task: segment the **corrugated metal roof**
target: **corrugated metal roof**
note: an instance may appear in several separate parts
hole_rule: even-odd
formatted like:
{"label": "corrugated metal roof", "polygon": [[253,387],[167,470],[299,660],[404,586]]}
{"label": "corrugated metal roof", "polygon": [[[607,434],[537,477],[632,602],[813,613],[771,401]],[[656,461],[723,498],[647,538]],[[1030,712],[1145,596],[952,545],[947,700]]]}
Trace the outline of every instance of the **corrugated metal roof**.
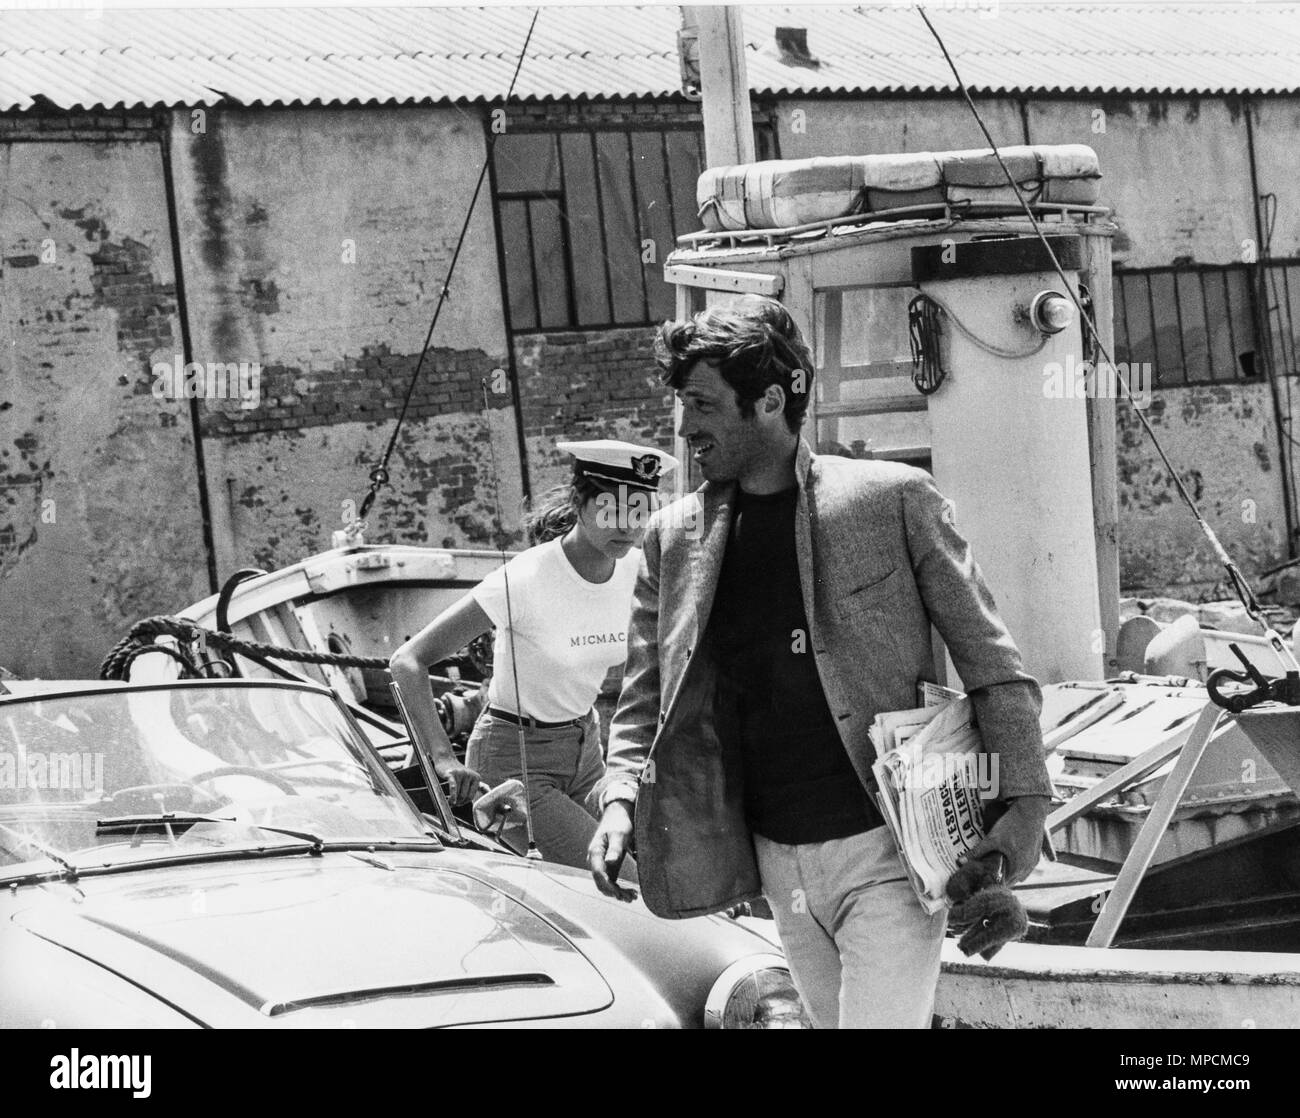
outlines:
{"label": "corrugated metal roof", "polygon": [[[246,105],[402,103],[498,100],[508,87],[532,8],[109,9],[93,20],[74,10],[0,12],[0,110],[32,108],[38,97],[66,109],[209,105],[229,100]],[[984,0],[928,10],[974,93],[1300,93],[1300,4],[1241,0],[1032,3],[1000,0],[990,16]],[[755,92],[775,95],[954,91],[947,66],[916,11],[897,2],[853,7],[747,7],[744,11],[748,74]],[[543,8],[515,93],[523,99],[663,97],[679,91],[676,37],[681,15],[675,6]],[[784,61],[774,43],[777,26],[805,27],[816,68]]]}

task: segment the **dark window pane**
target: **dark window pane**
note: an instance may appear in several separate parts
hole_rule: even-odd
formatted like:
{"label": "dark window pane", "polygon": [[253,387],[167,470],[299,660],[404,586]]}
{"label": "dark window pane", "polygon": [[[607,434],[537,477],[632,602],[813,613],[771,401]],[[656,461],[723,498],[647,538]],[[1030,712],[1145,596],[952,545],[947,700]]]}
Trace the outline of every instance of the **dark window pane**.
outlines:
{"label": "dark window pane", "polygon": [[1156,365],[1147,277],[1144,273],[1121,275],[1120,281],[1124,288],[1129,362],[1150,363],[1156,374],[1156,384],[1161,387],[1167,383],[1163,378],[1165,372]]}
{"label": "dark window pane", "polygon": [[773,160],[778,158],[776,151],[776,138],[774,129],[768,124],[759,124],[754,127],[755,149],[755,156],[757,161]]}
{"label": "dark window pane", "polygon": [[702,141],[700,132],[680,131],[668,131],[665,138],[671,178],[671,188],[676,236],[698,231],[703,228],[697,216],[696,188],[702,165],[700,149]]}
{"label": "dark window pane", "polygon": [[1300,311],[1300,266],[1288,265],[1281,269],[1282,275],[1282,299],[1286,361],[1284,367],[1288,375],[1300,374]]}
{"label": "dark window pane", "polygon": [[1289,312],[1287,293],[1285,283],[1286,267],[1282,265],[1265,266],[1264,284],[1266,315],[1269,343],[1275,368],[1279,374],[1285,374],[1290,367]]}
{"label": "dark window pane", "polygon": [[1149,275],[1151,306],[1155,324],[1155,346],[1159,367],[1156,371],[1158,383],[1165,385],[1186,383],[1186,377],[1174,275],[1170,272],[1157,272]]}
{"label": "dark window pane", "polygon": [[631,135],[638,205],[642,237],[651,241],[650,252],[642,251],[644,279],[649,300],[650,319],[657,322],[673,317],[675,307],[674,288],[663,279],[663,262],[673,246],[668,180],[663,150],[662,134],[658,132],[638,132]]}
{"label": "dark window pane", "polygon": [[538,298],[543,329],[569,326],[567,269],[563,251],[558,204],[554,200],[544,199],[528,202],[529,207]]}
{"label": "dark window pane", "polygon": [[641,249],[632,192],[628,136],[620,133],[598,133],[596,139],[599,174],[615,323],[645,322],[646,318],[641,267]]}
{"label": "dark window pane", "polygon": [[1182,323],[1183,351],[1185,359],[1187,383],[1205,383],[1213,380],[1204,295],[1199,274],[1195,272],[1178,272],[1176,276],[1176,289]]}
{"label": "dark window pane", "polygon": [[1300,371],[1300,362],[1297,358],[1297,344],[1300,337],[1300,268],[1295,265],[1274,265],[1269,268],[1270,282],[1270,305],[1276,308],[1271,315],[1275,351],[1274,358],[1279,374],[1294,375]]}
{"label": "dark window pane", "polygon": [[499,203],[501,232],[506,269],[512,329],[535,329],[537,325],[533,288],[531,243],[527,223],[527,202],[503,201]]}
{"label": "dark window pane", "polygon": [[526,192],[531,193],[559,191],[559,167],[554,136],[546,134],[505,134],[497,137],[493,150],[493,156],[498,192],[504,194]]}
{"label": "dark window pane", "polygon": [[605,324],[611,320],[605,261],[604,231],[597,199],[591,135],[587,133],[569,133],[561,137],[566,211],[568,215],[570,247],[578,324]]}
{"label": "dark window pane", "polygon": [[1112,274],[1113,321],[1113,341],[1114,351],[1113,356],[1115,361],[1127,363],[1132,361],[1126,319],[1126,309],[1125,298],[1126,286],[1123,276]]}
{"label": "dark window pane", "polygon": [[1234,360],[1232,366],[1232,377],[1238,379],[1262,375],[1264,371],[1261,366],[1257,366],[1255,356],[1256,344],[1252,309],[1253,303],[1251,288],[1253,280],[1250,270],[1243,267],[1225,269],[1224,277],[1227,288],[1232,334]]}
{"label": "dark window pane", "polygon": [[1228,299],[1224,273],[1220,271],[1203,271],[1201,275],[1205,293],[1206,315],[1213,376],[1216,381],[1225,381],[1235,379],[1236,361],[1232,324],[1229,317]]}

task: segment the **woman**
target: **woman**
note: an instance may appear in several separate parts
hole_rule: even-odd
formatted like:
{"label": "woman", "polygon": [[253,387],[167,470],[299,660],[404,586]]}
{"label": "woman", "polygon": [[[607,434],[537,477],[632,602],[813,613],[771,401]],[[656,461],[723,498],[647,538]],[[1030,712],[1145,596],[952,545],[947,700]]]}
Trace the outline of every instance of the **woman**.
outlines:
{"label": "woman", "polygon": [[[583,868],[597,821],[584,801],[604,772],[599,720],[593,704],[608,672],[626,660],[626,634],[646,517],[660,478],[678,465],[676,459],[656,449],[613,440],[556,444],[575,458],[573,482],[551,492],[526,523],[533,546],[488,576],[468,595],[395,652],[389,665],[417,731],[434,746],[436,774],[449,785],[451,802],[461,804],[508,779],[523,777],[519,730],[523,726],[533,837],[544,859]],[[428,680],[428,669],[496,626],[488,705],[470,736],[465,764],[458,763],[436,713]],[[635,867],[628,859],[620,876],[635,883]],[[524,829],[517,826],[505,834],[518,844]]]}

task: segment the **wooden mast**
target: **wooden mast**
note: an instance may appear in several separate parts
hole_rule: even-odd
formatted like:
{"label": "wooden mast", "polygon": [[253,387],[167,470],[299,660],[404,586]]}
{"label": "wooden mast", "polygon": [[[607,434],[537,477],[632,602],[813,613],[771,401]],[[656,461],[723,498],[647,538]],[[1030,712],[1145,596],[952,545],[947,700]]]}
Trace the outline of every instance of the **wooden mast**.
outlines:
{"label": "wooden mast", "polygon": [[[742,9],[735,5],[683,5],[681,9],[683,33],[679,40],[683,75],[690,69],[690,63],[698,60],[705,141],[705,167],[732,166],[755,161],[753,126],[744,49]],[[673,473],[674,495],[681,496],[699,483],[687,443],[674,434],[674,453],[682,467]],[[693,312],[688,288],[679,284],[676,290],[676,318],[683,321]],[[674,433],[680,425],[680,404],[674,402]]]}
{"label": "wooden mast", "polygon": [[755,156],[752,117],[745,59],[741,7],[736,5],[684,5],[682,9],[683,27],[688,33],[694,31],[697,39],[707,168],[753,162]]}

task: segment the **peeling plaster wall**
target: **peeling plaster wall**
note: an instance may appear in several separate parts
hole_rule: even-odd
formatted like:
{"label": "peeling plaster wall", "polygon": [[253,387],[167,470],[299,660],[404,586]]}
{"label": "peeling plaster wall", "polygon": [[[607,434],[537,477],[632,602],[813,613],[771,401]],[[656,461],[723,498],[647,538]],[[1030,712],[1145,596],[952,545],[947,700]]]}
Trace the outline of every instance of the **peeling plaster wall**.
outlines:
{"label": "peeling plaster wall", "polygon": [[157,400],[152,394],[151,357],[179,337],[175,290],[159,149],[156,139],[0,143],[0,664],[20,674],[59,678],[93,677],[105,652],[138,619],[175,608],[206,593],[207,585],[189,415],[184,401]]}
{"label": "peeling plaster wall", "polygon": [[[1138,100],[1100,99],[1029,104],[1030,133],[1036,142],[1086,142],[1097,150],[1104,175],[1102,201],[1113,207],[1120,232],[1115,241],[1115,264],[1139,269],[1181,261],[1222,265],[1243,263],[1243,244],[1255,239],[1247,130],[1243,107],[1236,100],[1181,98]],[[1169,456],[1224,546],[1249,574],[1272,565],[1286,556],[1286,523],[1278,459],[1277,420],[1268,384],[1259,382],[1159,389],[1147,414]],[[1169,592],[1192,599],[1223,594],[1223,574],[1129,406],[1117,407],[1121,582],[1126,593]]]}
{"label": "peeling plaster wall", "polygon": [[[1246,573],[1276,564],[1285,536],[1285,521],[1277,472],[1277,444],[1272,402],[1267,384],[1215,385],[1156,392],[1146,414],[1207,522]],[[1131,408],[1118,408],[1119,505],[1121,538],[1121,583],[1128,594],[1169,593],[1196,601],[1226,577],[1181,500]]]}
{"label": "peeling plaster wall", "polygon": [[[1277,202],[1276,218],[1271,245],[1271,254],[1275,257],[1300,257],[1300,177],[1297,173],[1297,143],[1300,136],[1300,97],[1258,99],[1254,104],[1255,147],[1260,193],[1275,194]],[[1293,297],[1300,298],[1300,292],[1293,292]]]}
{"label": "peeling plaster wall", "polygon": [[[778,144],[782,158],[798,159],[821,156],[911,152],[986,147],[983,136],[964,102],[956,98],[917,99],[895,97],[880,99],[782,101],[776,111]],[[1019,104],[1013,99],[981,98],[980,109],[991,132],[998,144],[1016,144],[1025,142]]]}
{"label": "peeling plaster wall", "polygon": [[1144,268],[1168,265],[1181,260],[1207,264],[1241,263],[1243,242],[1255,237],[1245,120],[1240,103],[1234,99],[1162,98],[1137,100],[1100,98],[1028,103],[1030,135],[1035,143],[1086,143],[1097,151],[1103,176],[1101,201],[1112,208],[1120,231],[1112,245],[1116,267]]}
{"label": "peeling plaster wall", "polygon": [[[192,113],[177,113],[173,121],[174,164],[194,359],[203,362],[257,362],[261,367],[260,399],[254,408],[236,401],[204,402],[204,430],[215,519],[230,526],[217,541],[222,576],[238,565],[280,566],[329,546],[329,533],[342,526],[345,501],[358,508],[387,440],[417,361],[484,155],[482,123],[475,111],[422,108],[209,110],[199,131]],[[517,529],[520,480],[518,439],[511,423],[492,421],[483,412],[482,380],[507,363],[490,198],[482,193],[390,469],[392,480],[369,517],[371,541],[480,547],[496,543],[492,451],[501,475],[502,514],[509,530]],[[491,409],[510,408],[509,392],[490,395]]]}
{"label": "peeling plaster wall", "polygon": [[[269,569],[283,564],[285,555],[305,555],[329,546],[329,534],[340,526],[344,511],[356,512],[366,487],[358,482],[382,453],[390,430],[352,422],[279,432],[271,431],[208,443],[210,475],[225,479],[223,498],[231,510],[231,531],[241,562]],[[485,422],[480,414],[431,417],[403,430],[390,463],[392,482],[369,516],[371,540],[414,541],[431,546],[496,546],[500,539],[486,530],[495,518],[489,445],[494,425],[497,444],[515,437],[511,409],[492,411],[504,424]],[[503,515],[519,506],[518,482],[501,493]]]}

